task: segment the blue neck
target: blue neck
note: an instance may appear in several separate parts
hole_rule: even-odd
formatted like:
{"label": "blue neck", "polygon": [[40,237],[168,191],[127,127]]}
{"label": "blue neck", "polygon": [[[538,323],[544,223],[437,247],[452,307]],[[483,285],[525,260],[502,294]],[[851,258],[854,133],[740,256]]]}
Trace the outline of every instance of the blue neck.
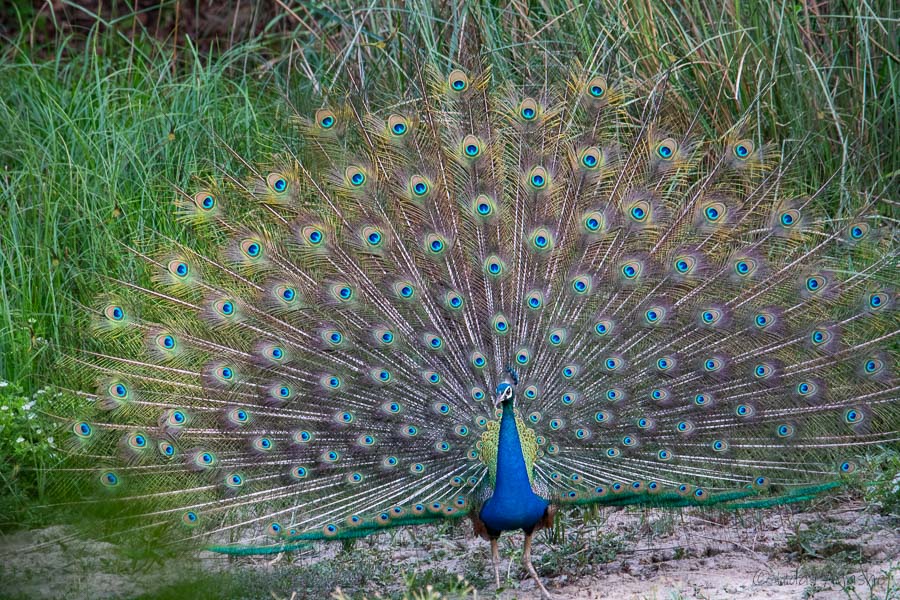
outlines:
{"label": "blue neck", "polygon": [[495,491],[494,494],[504,496],[520,496],[531,492],[531,485],[523,455],[516,423],[515,415],[511,402],[503,404],[500,428]]}
{"label": "blue neck", "polygon": [[548,505],[546,500],[536,495],[532,490],[521,446],[514,413],[511,404],[503,406],[498,445],[496,480],[492,496],[483,505],[479,515],[491,536],[498,536],[500,532],[521,529],[530,533],[538,522],[544,515]]}

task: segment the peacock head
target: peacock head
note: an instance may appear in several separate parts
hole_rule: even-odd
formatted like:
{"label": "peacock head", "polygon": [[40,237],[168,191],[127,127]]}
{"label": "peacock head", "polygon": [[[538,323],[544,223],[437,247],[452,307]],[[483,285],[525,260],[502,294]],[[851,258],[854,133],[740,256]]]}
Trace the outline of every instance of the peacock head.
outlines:
{"label": "peacock head", "polygon": [[514,390],[513,383],[509,381],[503,381],[497,385],[494,403],[494,410],[506,405],[512,405],[514,401]]}

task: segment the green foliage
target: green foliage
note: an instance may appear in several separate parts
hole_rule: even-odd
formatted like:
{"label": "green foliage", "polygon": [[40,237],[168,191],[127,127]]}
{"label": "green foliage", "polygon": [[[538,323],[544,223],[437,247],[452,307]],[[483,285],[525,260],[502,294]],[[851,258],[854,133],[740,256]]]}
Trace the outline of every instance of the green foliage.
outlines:
{"label": "green foliage", "polygon": [[0,515],[5,515],[0,522],[0,530],[21,525],[30,520],[29,503],[42,495],[46,485],[47,469],[57,462],[58,449],[52,433],[53,425],[38,411],[48,395],[45,390],[40,390],[30,397],[25,394],[18,385],[0,379]]}
{"label": "green foliage", "polygon": [[890,514],[900,517],[900,451],[893,449],[885,448],[882,452],[870,458],[867,464],[868,478],[869,484],[866,488],[866,501],[875,505],[885,514]]}

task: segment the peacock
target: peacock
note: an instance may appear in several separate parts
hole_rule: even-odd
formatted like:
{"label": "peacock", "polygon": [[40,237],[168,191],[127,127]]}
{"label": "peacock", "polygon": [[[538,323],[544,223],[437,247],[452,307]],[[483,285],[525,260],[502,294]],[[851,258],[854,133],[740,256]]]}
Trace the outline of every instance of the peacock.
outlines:
{"label": "peacock", "polygon": [[866,447],[900,441],[896,233],[874,197],[853,214],[828,215],[817,201],[829,184],[798,194],[789,176],[793,152],[760,138],[750,113],[712,139],[703,139],[697,116],[666,96],[665,77],[649,86],[576,64],[533,81],[498,81],[489,68],[476,62],[454,65],[428,64],[409,76],[409,89],[324,95],[320,107],[285,124],[299,135],[262,166],[240,156],[243,171],[197,176],[191,189],[174,188],[176,215],[190,226],[190,242],[164,238],[129,248],[153,274],[148,286],[118,278],[87,312],[90,343],[64,360],[74,383],[58,404],[69,460],[56,475],[101,532],[161,532],[163,543],[233,554],[285,553],[322,540],[351,540],[397,527],[469,519],[476,534],[490,542],[495,583],[500,587],[498,539],[503,532],[524,531],[523,565],[545,596],[550,596],[531,563],[532,538],[565,506],[624,506],[754,508],[807,501],[849,482]]}

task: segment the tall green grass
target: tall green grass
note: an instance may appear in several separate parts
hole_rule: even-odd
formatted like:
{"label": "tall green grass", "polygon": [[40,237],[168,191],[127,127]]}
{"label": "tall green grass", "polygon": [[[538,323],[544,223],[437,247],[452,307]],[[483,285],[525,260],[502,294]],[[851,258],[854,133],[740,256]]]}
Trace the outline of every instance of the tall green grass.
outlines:
{"label": "tall green grass", "polygon": [[[28,46],[28,32],[7,44],[0,60],[0,302],[0,377],[31,387],[54,381],[58,375],[48,368],[58,348],[79,345],[78,304],[89,304],[104,285],[102,276],[140,280],[143,275],[123,245],[161,234],[187,240],[190,236],[173,217],[173,185],[190,188],[193,173],[215,174],[214,164],[242,171],[225,144],[250,160],[262,162],[279,148],[291,114],[321,104],[319,94],[334,89],[366,89],[372,81],[387,79],[400,90],[416,62],[426,59],[444,68],[464,56],[479,52],[498,78],[520,78],[526,64],[545,63],[545,69],[562,71],[578,62],[632,81],[648,80],[666,71],[672,84],[669,98],[700,114],[699,124],[707,135],[726,131],[736,118],[750,111],[761,136],[800,151],[793,174],[799,187],[813,190],[833,174],[836,182],[821,201],[833,213],[848,211],[869,196],[896,198],[900,153],[897,11],[892,1],[834,2],[827,5],[796,1],[769,3],[740,1],[671,3],[660,0],[627,0],[514,2],[504,7],[492,2],[441,4],[419,0],[407,3],[375,2],[355,8],[345,3],[294,2],[278,19],[296,23],[293,36],[254,40],[208,57],[139,36],[132,41],[112,23],[100,28],[81,45],[61,47],[52,59]],[[882,204],[878,210],[895,211],[895,205]]]}

